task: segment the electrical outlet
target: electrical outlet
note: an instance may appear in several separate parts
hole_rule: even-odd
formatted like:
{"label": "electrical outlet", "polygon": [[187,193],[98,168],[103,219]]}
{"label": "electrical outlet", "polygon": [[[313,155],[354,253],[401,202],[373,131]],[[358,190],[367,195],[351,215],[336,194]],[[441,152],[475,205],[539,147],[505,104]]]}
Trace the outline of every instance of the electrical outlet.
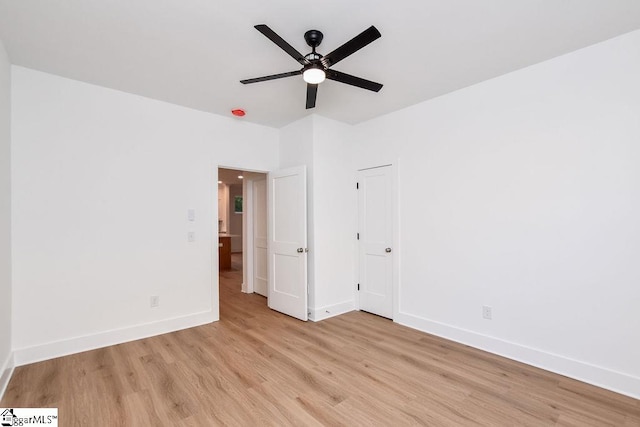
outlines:
{"label": "electrical outlet", "polygon": [[155,295],[150,297],[150,307],[153,308],[158,307],[159,305],[159,296]]}
{"label": "electrical outlet", "polygon": [[483,306],[482,309],[482,316],[484,319],[491,320],[492,318],[492,307],[488,306]]}

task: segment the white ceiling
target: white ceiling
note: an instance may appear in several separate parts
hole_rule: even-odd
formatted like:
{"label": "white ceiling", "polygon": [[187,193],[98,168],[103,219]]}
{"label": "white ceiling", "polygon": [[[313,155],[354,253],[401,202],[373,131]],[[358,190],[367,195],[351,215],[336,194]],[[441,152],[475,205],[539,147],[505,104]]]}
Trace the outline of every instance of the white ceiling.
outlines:
{"label": "white ceiling", "polygon": [[[312,112],[347,123],[357,123],[574,50],[640,28],[640,0],[634,0],[301,0],[248,0],[242,1],[176,0],[0,0],[0,36],[14,64],[230,117],[230,109],[240,107],[248,111],[243,120],[279,128]],[[318,51],[326,54],[373,24],[381,31],[383,37],[334,66],[337,70],[383,83],[383,89],[378,94],[332,81],[320,84],[316,110],[305,110],[305,85],[300,76],[249,85],[241,85],[238,80],[300,69],[299,64],[252,27],[265,23],[301,52],[309,52],[302,36],[307,29],[320,29],[324,34],[324,40]]]}

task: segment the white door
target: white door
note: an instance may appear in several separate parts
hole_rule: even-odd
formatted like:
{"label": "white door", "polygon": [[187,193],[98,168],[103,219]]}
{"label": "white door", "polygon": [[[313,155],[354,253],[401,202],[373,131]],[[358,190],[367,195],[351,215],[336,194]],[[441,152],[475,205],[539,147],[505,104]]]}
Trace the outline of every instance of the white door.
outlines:
{"label": "white door", "polygon": [[268,258],[267,249],[267,196],[266,179],[257,181],[253,181],[253,236],[254,249],[253,258],[254,264],[253,268],[254,280],[254,292],[266,297],[267,295],[267,280],[268,282],[267,269]]}
{"label": "white door", "polygon": [[268,278],[268,306],[273,309],[302,320],[307,320],[307,259],[306,246],[307,240],[306,201],[306,170],[305,166],[301,166],[268,173]]}
{"label": "white door", "polygon": [[392,240],[393,236],[392,225],[392,170],[391,165],[358,171],[358,187],[359,279],[359,309],[389,318],[393,317],[393,265]]}

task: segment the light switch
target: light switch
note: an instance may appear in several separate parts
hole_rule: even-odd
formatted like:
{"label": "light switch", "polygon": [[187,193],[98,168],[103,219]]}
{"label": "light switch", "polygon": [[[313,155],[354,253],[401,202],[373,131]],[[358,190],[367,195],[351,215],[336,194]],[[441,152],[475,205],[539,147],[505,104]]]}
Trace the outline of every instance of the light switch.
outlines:
{"label": "light switch", "polygon": [[195,209],[188,209],[188,221],[193,222],[195,221]]}
{"label": "light switch", "polygon": [[195,240],[195,232],[194,232],[191,231],[187,233],[187,238],[188,242],[194,242]]}

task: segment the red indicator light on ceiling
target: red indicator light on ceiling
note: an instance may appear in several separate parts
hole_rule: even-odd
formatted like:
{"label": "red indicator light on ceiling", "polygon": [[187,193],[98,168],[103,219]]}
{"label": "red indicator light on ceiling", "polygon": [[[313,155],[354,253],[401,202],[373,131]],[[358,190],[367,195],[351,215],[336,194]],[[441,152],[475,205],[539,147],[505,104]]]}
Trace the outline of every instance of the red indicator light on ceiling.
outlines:
{"label": "red indicator light on ceiling", "polygon": [[245,112],[243,109],[233,109],[231,111],[234,116],[241,117],[245,116],[246,113]]}

